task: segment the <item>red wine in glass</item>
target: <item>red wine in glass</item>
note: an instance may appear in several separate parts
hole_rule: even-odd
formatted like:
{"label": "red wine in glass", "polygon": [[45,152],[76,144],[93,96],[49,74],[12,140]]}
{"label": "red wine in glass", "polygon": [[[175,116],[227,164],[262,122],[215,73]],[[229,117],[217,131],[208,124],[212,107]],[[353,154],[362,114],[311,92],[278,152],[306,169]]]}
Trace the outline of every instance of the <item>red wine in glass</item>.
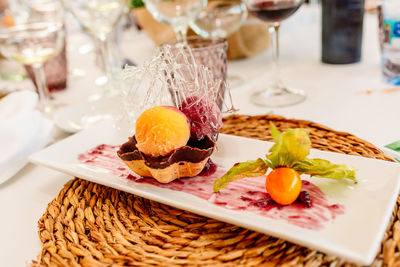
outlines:
{"label": "red wine in glass", "polygon": [[256,1],[249,7],[249,11],[254,15],[260,19],[268,23],[278,23],[292,15],[300,6],[302,3],[302,1],[286,0],[279,1],[267,0],[259,0],[261,1]]}

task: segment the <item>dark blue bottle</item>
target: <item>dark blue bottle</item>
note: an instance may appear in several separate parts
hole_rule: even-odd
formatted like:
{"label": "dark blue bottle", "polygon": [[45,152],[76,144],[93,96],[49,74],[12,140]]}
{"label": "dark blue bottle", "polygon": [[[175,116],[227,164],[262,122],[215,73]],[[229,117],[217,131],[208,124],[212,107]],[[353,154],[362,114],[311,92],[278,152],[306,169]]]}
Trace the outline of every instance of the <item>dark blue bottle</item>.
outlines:
{"label": "dark blue bottle", "polygon": [[322,0],[322,61],[326,63],[335,64],[346,64],[360,61],[361,57],[362,31],[363,26],[364,4],[364,0]]}

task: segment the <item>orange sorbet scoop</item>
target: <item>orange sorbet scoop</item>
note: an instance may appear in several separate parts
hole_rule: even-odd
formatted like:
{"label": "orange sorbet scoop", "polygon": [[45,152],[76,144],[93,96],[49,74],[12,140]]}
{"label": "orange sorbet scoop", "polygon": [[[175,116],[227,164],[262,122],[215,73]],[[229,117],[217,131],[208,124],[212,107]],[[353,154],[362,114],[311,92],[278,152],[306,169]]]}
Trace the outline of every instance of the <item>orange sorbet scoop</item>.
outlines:
{"label": "orange sorbet scoop", "polygon": [[190,125],[186,116],[176,108],[171,106],[156,106],[145,111],[140,115],[136,122],[136,131],[135,135],[137,142],[137,148],[146,155],[150,155],[155,157],[166,156],[174,150],[187,144],[190,136]]}

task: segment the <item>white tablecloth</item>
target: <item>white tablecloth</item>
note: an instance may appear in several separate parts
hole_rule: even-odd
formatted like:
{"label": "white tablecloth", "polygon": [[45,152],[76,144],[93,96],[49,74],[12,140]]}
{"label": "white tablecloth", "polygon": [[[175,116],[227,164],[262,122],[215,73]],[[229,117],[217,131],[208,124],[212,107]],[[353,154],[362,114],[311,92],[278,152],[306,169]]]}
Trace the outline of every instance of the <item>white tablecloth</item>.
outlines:
{"label": "white tablecloth", "polygon": [[[272,68],[270,50],[253,58],[229,63],[229,74],[237,74],[244,78],[246,84],[231,89],[235,106],[240,109],[240,114],[261,114],[272,113],[294,118],[310,120],[327,125],[335,129],[352,133],[379,146],[400,139],[399,115],[400,111],[400,92],[385,93],[381,90],[390,87],[382,79],[380,69],[380,54],[377,34],[378,32],[376,15],[370,14],[366,16],[364,29],[362,62],[356,64],[344,65],[327,65],[320,62],[320,28],[318,15],[308,8],[303,7],[298,13],[283,23],[281,30],[281,62],[283,78],[287,84],[305,90],[308,96],[305,102],[290,107],[271,109],[254,106],[249,100],[249,93],[267,83]],[[29,164],[13,178],[0,186],[0,266],[21,266],[36,258],[41,246],[38,236],[37,221],[44,212],[48,203],[54,198],[65,183],[73,177],[41,167]],[[71,103],[85,98],[95,91],[94,79],[99,73],[93,65],[94,58],[93,53],[83,54],[78,52],[78,48],[90,40],[86,37],[75,32],[70,36],[68,46],[70,61],[70,69],[84,69],[87,75],[83,77],[75,77],[70,81],[68,90],[58,94],[57,98],[66,103]],[[124,35],[122,47],[125,55],[139,64],[151,57],[154,47],[143,33],[132,32]],[[372,94],[364,94],[368,90],[373,90]],[[64,135],[57,133],[58,139]]]}

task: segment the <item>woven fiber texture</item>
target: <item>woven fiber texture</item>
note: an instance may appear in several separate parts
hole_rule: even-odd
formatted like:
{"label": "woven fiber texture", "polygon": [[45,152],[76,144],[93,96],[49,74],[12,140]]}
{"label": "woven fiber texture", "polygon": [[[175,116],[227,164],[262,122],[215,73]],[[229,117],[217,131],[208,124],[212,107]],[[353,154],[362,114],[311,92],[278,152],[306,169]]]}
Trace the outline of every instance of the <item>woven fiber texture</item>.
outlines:
{"label": "woven fiber texture", "polygon": [[[290,243],[286,241],[229,224],[181,210],[107,187],[76,178],[67,183],[54,200],[49,204],[45,213],[39,221],[39,236],[43,246],[38,258],[33,264],[39,266],[254,266],[356,266],[341,259]],[[224,118],[224,127],[220,132],[265,140],[271,140],[268,129],[270,120],[281,130],[298,127],[309,129],[313,148],[387,160],[391,160],[372,145],[348,133],[338,132],[313,122],[287,119],[277,116],[252,116],[234,115]],[[372,266],[396,266],[400,264],[400,228],[398,203],[393,212],[393,219],[388,228],[379,253]]]}

